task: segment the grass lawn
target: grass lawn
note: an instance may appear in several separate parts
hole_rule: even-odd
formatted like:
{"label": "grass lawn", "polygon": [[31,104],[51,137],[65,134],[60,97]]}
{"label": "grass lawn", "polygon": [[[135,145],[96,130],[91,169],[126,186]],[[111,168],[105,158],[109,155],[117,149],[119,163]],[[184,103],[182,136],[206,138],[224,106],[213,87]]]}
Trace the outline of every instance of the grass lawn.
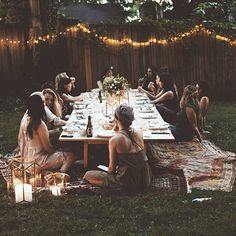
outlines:
{"label": "grass lawn", "polygon": [[[191,194],[185,195],[172,194],[153,192],[152,193],[114,196],[108,195],[86,195],[72,194],[56,198],[46,194],[42,195],[38,204],[16,205],[11,205],[7,202],[5,185],[0,183],[0,235],[93,235],[205,235],[236,235],[236,189],[229,193],[194,190]],[[207,129],[211,132],[207,137],[221,148],[225,150],[236,152],[236,103],[217,103],[211,104],[208,116],[207,125],[212,126]],[[5,153],[12,149],[16,146],[19,123],[22,114],[14,112],[0,112],[0,131],[4,136],[0,145],[0,152]],[[191,200],[196,197],[212,197],[212,200],[199,203],[192,203]]]}

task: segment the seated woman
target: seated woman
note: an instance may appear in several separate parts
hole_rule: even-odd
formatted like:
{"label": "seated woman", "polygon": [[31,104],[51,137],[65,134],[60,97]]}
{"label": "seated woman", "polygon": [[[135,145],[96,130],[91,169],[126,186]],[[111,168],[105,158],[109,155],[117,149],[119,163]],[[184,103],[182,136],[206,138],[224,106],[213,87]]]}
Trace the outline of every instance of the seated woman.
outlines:
{"label": "seated woman", "polygon": [[181,112],[178,115],[178,117],[176,125],[171,127],[171,131],[177,142],[178,141],[191,141],[193,138],[194,134],[196,135],[200,142],[201,142],[201,136],[198,127],[199,116],[200,110],[199,103],[197,99],[197,90],[195,86],[193,86],[189,85],[185,87],[180,103]]}
{"label": "seated woman", "polygon": [[113,75],[113,68],[112,66],[108,68],[103,72],[103,73],[99,80],[98,79],[97,83],[99,90],[101,90],[102,92],[103,88],[103,82],[106,77],[112,77]]}
{"label": "seated woman", "polygon": [[61,119],[62,115],[62,109],[57,97],[57,96],[53,90],[49,88],[47,88],[43,90],[42,93],[43,94],[46,107],[46,111],[48,109],[52,112],[53,116],[53,118],[51,118],[51,120],[50,124],[47,125],[49,130],[65,124],[67,122]]}
{"label": "seated woman", "polygon": [[62,77],[59,82],[58,87],[58,91],[57,91],[63,101],[64,107],[64,115],[70,114],[72,112],[73,108],[73,103],[76,101],[81,101],[84,99],[80,96],[71,96],[69,93],[71,92],[73,85],[73,80],[70,78],[66,77]]}
{"label": "seated woman", "polygon": [[94,185],[105,187],[120,187],[132,189],[141,189],[145,188],[149,186],[151,181],[149,165],[148,164],[147,159],[144,148],[144,143],[142,133],[139,132],[130,127],[134,119],[134,115],[133,108],[127,105],[123,104],[118,107],[115,111],[115,121],[116,123],[115,128],[117,132],[109,141],[109,164],[108,173],[100,171],[89,171],[84,175],[84,179],[90,183]]}
{"label": "seated woman", "polygon": [[27,104],[27,111],[23,117],[21,122],[20,127],[18,138],[18,144],[19,142],[21,156],[27,158],[31,162],[36,162],[41,170],[58,170],[61,172],[67,172],[70,167],[74,162],[76,158],[73,153],[67,152],[55,152],[49,140],[49,135],[47,127],[43,120],[45,113],[44,104],[41,97],[35,94],[29,97]]}
{"label": "seated woman", "polygon": [[55,78],[54,85],[56,91],[58,91],[58,86],[61,79],[62,78],[66,77],[69,78],[69,77],[66,72],[62,72],[58,74],[57,74]]}
{"label": "seated woman", "polygon": [[61,126],[66,124],[66,121],[62,119],[61,120],[62,112],[61,106],[58,100],[58,98],[54,91],[51,89],[47,88],[42,91],[43,97],[44,95],[43,99],[45,103],[46,120],[45,120],[47,127],[49,131],[50,142],[54,145],[53,146],[57,144],[59,137],[61,133],[59,129]]}
{"label": "seated woman", "polygon": [[196,86],[198,93],[198,97],[200,108],[201,113],[200,114],[200,127],[201,131],[203,131],[205,130],[206,122],[206,115],[208,110],[209,104],[209,96],[210,88],[207,82],[205,81],[199,81],[196,85]]}
{"label": "seated woman", "polygon": [[41,85],[41,91],[43,91],[45,89],[51,89],[55,94],[57,98],[57,100],[62,108],[63,104],[63,102],[58,93],[56,92],[55,87],[55,86],[52,81],[47,81],[45,82]]}
{"label": "seated woman", "polygon": [[[144,77],[139,79],[138,84],[139,82],[139,87],[141,87],[143,89],[152,93],[154,88],[155,89],[157,89],[155,82],[156,78],[156,70],[154,66],[150,66],[147,68],[147,72],[144,76]],[[151,82],[152,84],[150,87],[150,83]],[[154,86],[155,88],[152,87],[152,85]]]}
{"label": "seated woman", "polygon": [[174,84],[170,74],[166,73],[162,73],[164,74],[160,74],[159,82],[159,86],[161,90],[157,95],[153,95],[141,87],[139,87],[139,91],[146,93],[148,97],[152,100],[151,103],[156,105],[156,107],[163,119],[165,121],[171,124],[175,124],[177,119],[177,113],[179,110],[179,102],[177,98],[176,89],[174,88]]}

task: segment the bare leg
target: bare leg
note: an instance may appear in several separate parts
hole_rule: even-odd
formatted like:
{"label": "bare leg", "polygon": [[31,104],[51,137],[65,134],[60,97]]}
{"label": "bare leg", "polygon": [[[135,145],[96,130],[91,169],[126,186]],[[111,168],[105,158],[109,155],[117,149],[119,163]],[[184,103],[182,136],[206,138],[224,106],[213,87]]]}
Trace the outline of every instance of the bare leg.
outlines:
{"label": "bare leg", "polygon": [[104,172],[93,170],[95,171],[87,171],[84,176],[83,178],[89,182],[90,184],[98,186],[103,186],[105,177],[106,177],[106,173]]}
{"label": "bare leg", "polygon": [[76,156],[75,155],[71,153],[67,153],[67,156],[60,169],[60,172],[65,173],[68,171],[68,170],[72,165],[75,161],[76,160]]}
{"label": "bare leg", "polygon": [[73,164],[76,159],[75,155],[71,153],[67,152],[56,152],[49,156],[45,164],[41,166],[41,169],[44,170],[60,169],[61,170],[59,171],[64,173],[68,171],[69,167]]}

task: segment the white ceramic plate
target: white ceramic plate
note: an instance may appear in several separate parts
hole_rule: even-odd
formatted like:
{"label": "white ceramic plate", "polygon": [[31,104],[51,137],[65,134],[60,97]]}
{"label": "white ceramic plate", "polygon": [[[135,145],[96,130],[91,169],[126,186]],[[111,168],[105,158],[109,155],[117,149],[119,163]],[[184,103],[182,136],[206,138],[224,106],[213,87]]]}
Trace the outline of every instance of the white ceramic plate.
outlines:
{"label": "white ceramic plate", "polygon": [[136,97],[136,101],[143,101],[150,100],[148,98],[144,97]]}
{"label": "white ceramic plate", "polygon": [[150,125],[148,129],[151,130],[157,130],[164,131],[169,129],[167,127],[157,126],[159,125],[156,126],[152,125],[154,126]]}
{"label": "white ceramic plate", "polygon": [[139,117],[143,119],[155,119],[158,117],[154,114],[139,114]]}
{"label": "white ceramic plate", "polygon": [[155,112],[151,109],[140,109],[140,111],[138,112],[143,113],[151,113]]}
{"label": "white ceramic plate", "polygon": [[83,109],[87,108],[87,106],[89,105],[85,104],[76,105],[78,104],[74,105],[74,108],[77,109]]}
{"label": "white ceramic plate", "polygon": [[100,130],[97,132],[97,136],[99,137],[106,138],[112,137],[115,133],[115,131],[111,130]]}

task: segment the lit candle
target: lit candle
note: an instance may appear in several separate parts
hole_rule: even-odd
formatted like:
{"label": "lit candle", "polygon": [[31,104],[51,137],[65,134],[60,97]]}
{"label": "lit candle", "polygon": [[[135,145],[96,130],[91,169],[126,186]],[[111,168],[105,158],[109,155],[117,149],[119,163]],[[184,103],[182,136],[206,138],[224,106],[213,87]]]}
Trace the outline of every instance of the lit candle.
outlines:
{"label": "lit candle", "polygon": [[32,202],[32,185],[28,184],[17,184],[15,187],[15,197],[16,203],[18,203],[23,201]]}
{"label": "lit candle", "polygon": [[60,187],[56,186],[52,186],[51,189],[53,195],[56,196],[60,196],[61,195],[61,191]]}
{"label": "lit candle", "polygon": [[29,181],[30,184],[35,187],[37,186],[41,186],[41,175],[36,175],[36,178],[30,178]]}

